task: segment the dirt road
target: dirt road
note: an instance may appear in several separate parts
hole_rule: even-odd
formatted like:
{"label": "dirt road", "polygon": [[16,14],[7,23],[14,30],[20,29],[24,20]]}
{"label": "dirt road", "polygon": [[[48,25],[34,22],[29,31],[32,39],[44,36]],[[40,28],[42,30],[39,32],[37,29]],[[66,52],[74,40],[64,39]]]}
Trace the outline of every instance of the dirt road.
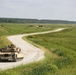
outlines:
{"label": "dirt road", "polygon": [[14,62],[0,62],[0,70],[3,70],[15,67],[22,64],[25,64],[29,63],[40,60],[45,58],[44,53],[41,49],[38,48],[27,42],[22,39],[23,36],[36,35],[40,34],[44,34],[49,33],[56,32],[66,29],[64,28],[60,28],[55,30],[42,32],[32,33],[27,34],[17,35],[9,36],[7,37],[12,43],[16,45],[16,46],[21,48],[23,54],[25,55],[23,60],[22,61]]}

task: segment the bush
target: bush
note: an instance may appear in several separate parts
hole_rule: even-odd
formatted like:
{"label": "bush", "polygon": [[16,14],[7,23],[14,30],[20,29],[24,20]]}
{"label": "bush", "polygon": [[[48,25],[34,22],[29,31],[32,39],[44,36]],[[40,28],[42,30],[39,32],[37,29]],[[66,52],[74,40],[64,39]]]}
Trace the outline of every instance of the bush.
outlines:
{"label": "bush", "polygon": [[62,68],[69,65],[70,63],[71,65],[71,60],[68,58],[59,58],[61,59],[57,59],[55,63],[58,67],[58,68]]}
{"label": "bush", "polygon": [[58,54],[56,55],[63,56],[64,54],[65,53],[59,50],[59,49],[55,49],[55,50],[51,52]]}

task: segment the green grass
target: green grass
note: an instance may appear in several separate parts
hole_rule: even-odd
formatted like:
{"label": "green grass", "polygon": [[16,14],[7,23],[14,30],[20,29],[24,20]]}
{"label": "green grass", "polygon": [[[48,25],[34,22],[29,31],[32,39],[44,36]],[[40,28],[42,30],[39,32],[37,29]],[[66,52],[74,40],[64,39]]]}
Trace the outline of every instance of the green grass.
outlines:
{"label": "green grass", "polygon": [[[55,73],[52,75],[58,75],[56,74],[61,75],[75,75],[76,74],[75,69],[76,71],[76,45],[75,47],[76,43],[76,27],[72,27],[72,28],[67,29],[63,31],[55,33],[40,35],[30,36],[32,37],[28,36],[28,38],[27,36],[28,40],[34,41],[33,42],[42,46],[46,48],[51,52],[58,56],[56,59],[54,57],[52,60],[50,52],[49,54],[45,54],[46,56],[46,60],[47,64],[51,64],[55,65],[55,67],[60,71],[57,72],[56,70]],[[44,75],[47,75],[51,74],[52,73],[48,72],[49,73]],[[50,63],[47,62],[48,60],[49,62]],[[43,75],[45,74],[41,74]],[[50,58],[47,58],[48,57]]]}
{"label": "green grass", "polygon": [[4,47],[10,44],[12,43],[5,37],[7,36],[0,36],[0,48]]}
{"label": "green grass", "polygon": [[[47,28],[45,24],[45,27],[39,28],[36,30],[34,29],[33,33],[35,30],[36,32],[39,31],[40,28],[42,30],[43,28],[43,31],[47,30],[51,28],[51,29],[55,29],[61,27],[67,27],[69,28],[65,30],[60,32],[48,34],[39,35],[29,36],[27,38],[28,40],[32,41],[31,44],[33,41],[33,44],[43,49],[44,49],[46,58],[43,60],[29,64],[25,65],[22,65],[15,68],[6,70],[4,71],[0,71],[0,75],[76,75],[76,47],[75,49],[76,41],[76,27],[61,25],[63,26],[59,25],[48,25],[48,26]],[[20,34],[23,32],[16,31],[16,33],[12,31],[10,32],[9,32],[10,33],[6,35],[8,35],[13,34],[11,35],[16,34]],[[8,30],[9,25],[5,25],[7,26],[5,30],[7,30],[8,32]],[[13,25],[9,28],[10,31],[10,28],[12,28],[11,30],[14,30]],[[27,31],[32,32],[30,31],[29,31],[30,29],[30,26],[29,25],[25,25],[29,28],[29,30]],[[2,46],[6,44],[2,43]],[[26,38],[25,36],[24,39],[26,39]],[[23,26],[25,26],[24,24]],[[26,31],[25,33],[27,33]],[[0,40],[1,42],[1,38]],[[17,28],[17,25],[16,26]]]}
{"label": "green grass", "polygon": [[10,35],[23,34],[28,33],[39,32],[43,31],[52,30],[52,29],[57,27],[48,25],[47,26],[45,25],[42,26],[44,27],[36,27],[40,24],[17,24],[13,23],[15,24],[11,23],[0,23],[0,47],[2,47],[6,46],[11,43],[9,40],[7,40],[6,36]]}
{"label": "green grass", "polygon": [[37,27],[37,25],[25,24],[18,24],[6,23],[2,23],[4,24],[0,24],[0,33],[1,37],[3,35],[9,35],[22,34],[27,33],[38,32],[42,31],[51,30],[52,28],[51,26],[50,28],[48,27],[43,26],[45,27]]}

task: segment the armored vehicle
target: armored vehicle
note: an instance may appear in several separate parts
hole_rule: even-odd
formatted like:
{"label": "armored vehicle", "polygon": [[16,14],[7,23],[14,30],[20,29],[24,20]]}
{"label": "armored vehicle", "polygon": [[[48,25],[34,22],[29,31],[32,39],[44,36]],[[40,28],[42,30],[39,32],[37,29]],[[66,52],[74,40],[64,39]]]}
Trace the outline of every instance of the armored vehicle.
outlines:
{"label": "armored vehicle", "polygon": [[0,49],[0,61],[4,60],[13,61],[15,62],[19,59],[23,59],[24,55],[22,54],[21,53],[21,49],[20,48],[15,46],[16,45],[10,44],[12,45],[9,45],[6,47]]}

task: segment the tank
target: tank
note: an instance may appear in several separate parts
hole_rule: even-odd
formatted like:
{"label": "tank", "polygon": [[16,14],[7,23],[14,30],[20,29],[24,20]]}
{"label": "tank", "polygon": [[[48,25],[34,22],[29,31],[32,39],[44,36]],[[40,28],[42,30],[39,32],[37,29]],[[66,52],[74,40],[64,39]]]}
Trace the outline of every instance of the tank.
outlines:
{"label": "tank", "polygon": [[24,56],[21,52],[21,50],[18,46],[17,48],[14,44],[10,44],[12,45],[9,45],[6,47],[0,49],[0,61],[5,60],[16,62],[18,59],[23,59],[24,57]]}

